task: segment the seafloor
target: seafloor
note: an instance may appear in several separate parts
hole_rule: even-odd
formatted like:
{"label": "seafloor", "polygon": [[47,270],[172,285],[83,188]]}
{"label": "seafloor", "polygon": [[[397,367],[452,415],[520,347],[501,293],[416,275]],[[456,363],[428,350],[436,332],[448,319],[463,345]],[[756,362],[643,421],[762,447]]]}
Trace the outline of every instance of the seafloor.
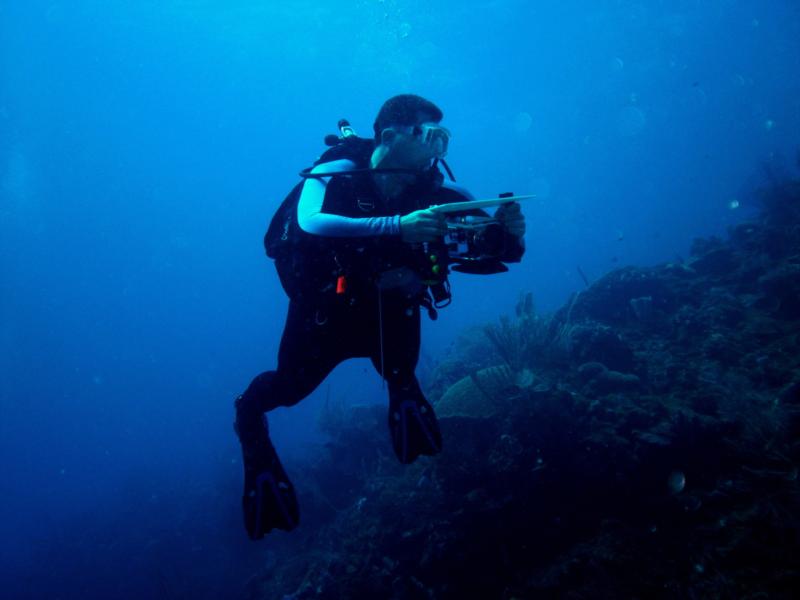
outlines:
{"label": "seafloor", "polygon": [[328,405],[320,420],[332,440],[315,464],[287,464],[298,488],[304,516],[298,543],[287,546],[248,583],[246,595],[250,599],[645,598],[788,598],[800,583],[799,505],[800,411],[800,179],[774,178],[755,194],[762,208],[756,218],[731,230],[727,239],[696,239],[689,260],[646,268],[628,267],[615,270],[587,287],[553,315],[537,315],[530,295],[521,297],[515,316],[467,334],[425,378],[426,391],[440,418],[446,445],[442,454],[402,468],[390,449],[384,408]]}

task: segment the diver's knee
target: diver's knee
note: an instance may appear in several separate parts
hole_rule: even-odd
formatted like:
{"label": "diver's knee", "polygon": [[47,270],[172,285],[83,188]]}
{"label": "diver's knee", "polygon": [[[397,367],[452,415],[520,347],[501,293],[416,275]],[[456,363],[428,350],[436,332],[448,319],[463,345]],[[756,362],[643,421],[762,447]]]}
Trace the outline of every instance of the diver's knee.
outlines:
{"label": "diver's knee", "polygon": [[236,413],[246,419],[252,419],[254,415],[260,415],[278,407],[289,407],[293,406],[309,395],[316,386],[311,386],[301,374],[287,373],[279,370],[265,372],[255,377],[243,394],[236,399],[235,403]]}
{"label": "diver's knee", "polygon": [[234,407],[237,420],[242,416],[258,412],[257,404],[255,396],[247,391],[251,390],[249,387],[244,393],[237,396],[234,402]]}
{"label": "diver's knee", "polygon": [[275,371],[268,371],[260,374],[255,377],[244,392],[235,399],[234,404],[237,423],[251,423],[255,421],[260,421],[261,417],[264,413],[272,408],[272,398],[274,397],[275,379]]}

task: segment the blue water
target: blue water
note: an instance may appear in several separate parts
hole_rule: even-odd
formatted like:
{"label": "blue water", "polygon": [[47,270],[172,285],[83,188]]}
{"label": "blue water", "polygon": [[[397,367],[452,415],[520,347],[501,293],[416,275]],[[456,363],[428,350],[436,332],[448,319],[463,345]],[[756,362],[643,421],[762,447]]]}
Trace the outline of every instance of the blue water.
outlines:
{"label": "blue water", "polygon": [[[488,322],[511,310],[521,291],[533,291],[539,310],[552,311],[583,286],[578,267],[592,280],[619,266],[680,260],[694,237],[723,233],[756,210],[750,192],[767,164],[774,168],[794,163],[800,131],[800,9],[795,2],[455,2],[387,1],[266,3],[251,1],[32,2],[0,2],[0,541],[0,596],[49,598],[236,597],[253,571],[275,557],[282,534],[255,545],[247,540],[239,519],[240,457],[232,426],[232,401],[256,373],[273,367],[287,302],[260,244],[267,221],[297,176],[323,150],[322,139],[343,116],[367,136],[381,102],[396,93],[418,93],[441,105],[453,137],[448,158],[459,182],[481,197],[507,191],[539,195],[523,207],[528,220],[527,255],[507,274],[491,277],[453,276],[454,301],[435,324],[425,322],[423,355],[434,363],[468,325]],[[365,360],[343,364],[311,398],[272,417],[275,444],[283,457],[311,456],[318,449],[317,412],[326,395],[356,403],[385,402],[379,380]]]}

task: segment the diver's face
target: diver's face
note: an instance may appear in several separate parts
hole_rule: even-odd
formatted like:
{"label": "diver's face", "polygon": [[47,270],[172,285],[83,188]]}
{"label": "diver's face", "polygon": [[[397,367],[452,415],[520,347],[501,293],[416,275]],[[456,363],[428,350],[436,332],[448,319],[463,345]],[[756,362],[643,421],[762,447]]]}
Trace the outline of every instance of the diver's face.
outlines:
{"label": "diver's face", "polygon": [[423,117],[414,126],[398,127],[392,127],[385,129],[381,140],[387,147],[387,156],[393,164],[406,168],[417,169],[422,169],[428,166],[434,158],[441,157],[446,149],[446,141],[444,146],[426,139],[424,134],[428,127],[438,128],[438,123]]}

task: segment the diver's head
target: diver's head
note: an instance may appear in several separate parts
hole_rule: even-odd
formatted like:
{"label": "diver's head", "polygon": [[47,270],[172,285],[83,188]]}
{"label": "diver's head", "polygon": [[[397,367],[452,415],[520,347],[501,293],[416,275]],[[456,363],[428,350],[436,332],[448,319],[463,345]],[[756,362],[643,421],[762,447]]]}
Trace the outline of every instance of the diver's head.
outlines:
{"label": "diver's head", "polygon": [[445,157],[450,136],[449,131],[438,124],[443,117],[442,111],[433,103],[419,96],[408,94],[391,97],[383,104],[375,121],[374,126],[376,149],[373,155],[373,166],[396,167],[422,170],[430,165],[433,159]]}

